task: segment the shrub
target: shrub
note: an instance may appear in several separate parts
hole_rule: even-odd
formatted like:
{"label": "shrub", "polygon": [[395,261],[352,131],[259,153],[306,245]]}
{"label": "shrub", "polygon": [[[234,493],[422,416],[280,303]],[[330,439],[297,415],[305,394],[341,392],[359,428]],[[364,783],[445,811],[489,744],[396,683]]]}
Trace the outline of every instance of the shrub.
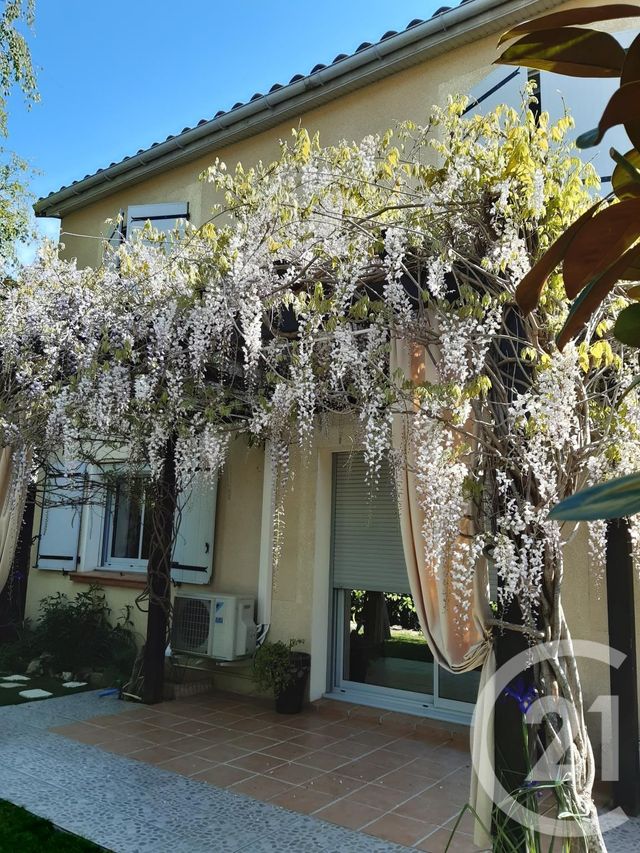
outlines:
{"label": "shrub", "polygon": [[[305,644],[303,640],[292,639],[287,643],[280,641],[271,643],[266,642],[258,648],[254,661],[254,676],[257,686],[262,690],[271,692],[276,696],[288,687],[296,678],[298,670],[301,666],[300,655],[294,651],[295,647]],[[308,665],[307,658],[304,665]]]}
{"label": "shrub", "polygon": [[111,612],[102,589],[92,585],[87,592],[78,592],[72,599],[59,592],[41,600],[39,620],[33,627],[27,621],[19,632],[17,639],[0,647],[0,670],[24,671],[31,660],[43,654],[49,655],[49,665],[54,672],[68,671],[78,673],[100,670],[113,682],[129,675],[137,653],[136,635],[130,617],[130,609],[126,608],[113,626],[110,620]]}

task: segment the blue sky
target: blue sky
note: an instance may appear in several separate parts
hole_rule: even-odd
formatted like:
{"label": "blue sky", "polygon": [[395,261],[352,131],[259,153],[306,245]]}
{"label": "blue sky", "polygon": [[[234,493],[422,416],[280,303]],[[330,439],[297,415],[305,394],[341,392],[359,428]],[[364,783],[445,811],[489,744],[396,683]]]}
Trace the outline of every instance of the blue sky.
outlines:
{"label": "blue sky", "polygon": [[[43,195],[182,129],[267,89],[275,82],[285,83],[296,73],[306,73],[318,62],[329,63],[339,52],[352,53],[362,41],[376,41],[387,29],[402,30],[412,18],[427,18],[443,3],[429,0],[327,0],[314,4],[286,0],[237,0],[228,4],[212,0],[131,0],[125,3],[108,3],[102,0],[37,0],[35,33],[30,40],[42,101],[27,112],[19,96],[10,101],[10,146],[39,172],[30,183],[35,196]],[[47,231],[56,234],[54,222]]]}

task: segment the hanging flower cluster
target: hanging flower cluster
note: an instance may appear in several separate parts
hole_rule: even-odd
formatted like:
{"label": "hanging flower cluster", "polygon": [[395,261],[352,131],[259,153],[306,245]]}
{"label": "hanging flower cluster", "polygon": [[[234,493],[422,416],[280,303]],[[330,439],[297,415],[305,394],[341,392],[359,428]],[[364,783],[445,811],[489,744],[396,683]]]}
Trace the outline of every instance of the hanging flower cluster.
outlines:
{"label": "hanging flower cluster", "polygon": [[[562,529],[547,517],[553,504],[585,483],[640,467],[640,427],[635,392],[616,405],[631,371],[626,353],[609,336],[608,306],[591,322],[581,343],[559,354],[553,341],[567,310],[558,281],[553,279],[536,314],[523,319],[514,307],[514,289],[533,260],[586,205],[598,179],[562,142],[570,119],[550,127],[547,117],[501,107],[486,116],[464,117],[465,100],[455,98],[423,127],[407,124],[393,132],[327,148],[300,129],[283,145],[277,162],[229,171],[218,161],[203,176],[225,200],[215,217],[198,229],[187,225],[169,241],[147,229],[96,271],[60,260],[51,247],[4,290],[0,308],[0,430],[4,444],[31,448],[35,464],[42,464],[54,450],[70,461],[99,455],[101,446],[119,447],[133,467],[146,467],[157,478],[170,441],[174,442],[180,486],[199,473],[213,477],[223,465],[233,434],[272,442],[276,473],[286,475],[291,444],[312,448],[319,413],[349,415],[359,427],[372,488],[392,447],[392,421],[397,413],[414,412],[410,432],[422,503],[429,520],[423,532],[426,552],[452,575],[452,588],[467,589],[480,552],[493,561],[500,579],[503,603],[516,596],[532,621],[538,608],[545,566],[561,559]],[[398,374],[389,357],[393,341],[425,348],[428,380]],[[471,513],[474,535],[461,542],[456,534]],[[595,527],[592,553],[602,560],[602,526]]]}

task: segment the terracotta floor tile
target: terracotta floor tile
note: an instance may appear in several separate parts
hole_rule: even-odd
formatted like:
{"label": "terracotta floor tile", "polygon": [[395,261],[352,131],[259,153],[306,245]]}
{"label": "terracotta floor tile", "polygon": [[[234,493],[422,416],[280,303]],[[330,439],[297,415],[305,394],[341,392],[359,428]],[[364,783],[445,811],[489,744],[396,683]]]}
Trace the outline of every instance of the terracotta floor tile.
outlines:
{"label": "terracotta floor tile", "polygon": [[326,750],[319,750],[304,755],[297,760],[298,763],[315,768],[319,770],[331,771],[349,762],[349,758],[331,753]]}
{"label": "terracotta floor tile", "polygon": [[151,746],[149,742],[137,736],[125,736],[123,737],[114,737],[101,743],[100,748],[113,753],[123,755],[127,755],[132,752]]}
{"label": "terracotta floor tile", "polygon": [[395,735],[386,733],[383,726],[379,729],[371,731],[368,730],[352,734],[350,739],[357,743],[361,743],[368,746],[372,749],[375,749],[386,745],[393,741],[398,739]]}
{"label": "terracotta floor tile", "polygon": [[363,804],[355,802],[348,803],[346,800],[341,800],[326,807],[318,811],[314,812],[314,817],[320,818],[342,826],[356,830],[373,821],[382,816],[383,812],[379,810]]}
{"label": "terracotta floor tile", "polygon": [[180,757],[181,754],[177,751],[162,745],[154,745],[131,753],[129,757],[147,763],[156,765],[169,760],[173,758]]}
{"label": "terracotta floor tile", "polygon": [[108,728],[95,726],[85,723],[75,723],[68,725],[52,728],[51,731],[82,743],[94,745],[99,744],[107,740],[113,739],[114,735],[112,730]]}
{"label": "terracotta floor tile", "polygon": [[173,730],[186,735],[197,735],[206,733],[215,730],[220,732],[225,731],[218,727],[215,728],[208,723],[200,720],[183,719],[179,724],[172,726]]}
{"label": "terracotta floor tile", "polygon": [[342,756],[346,759],[356,759],[361,757],[372,751],[370,746],[347,739],[336,741],[336,742],[326,747],[325,750],[330,753]]}
{"label": "terracotta floor tile", "polygon": [[406,767],[412,762],[406,755],[396,752],[393,748],[393,744],[386,748],[377,749],[367,754],[367,757],[373,762],[381,765],[387,767],[389,771],[402,767]]}
{"label": "terracotta floor tile", "polygon": [[153,717],[148,719],[147,722],[154,726],[170,728],[176,725],[184,724],[186,718],[162,712],[157,714]]}
{"label": "terracotta floor tile", "polygon": [[196,752],[197,754],[204,758],[220,763],[228,762],[247,754],[247,751],[234,744],[226,743],[216,743]]}
{"label": "terracotta floor tile", "polygon": [[286,741],[296,737],[300,736],[300,731],[285,725],[274,724],[267,727],[260,732],[261,735],[279,741]]}
{"label": "terracotta floor tile", "polygon": [[171,748],[175,749],[185,754],[189,754],[201,751],[215,744],[203,737],[195,735],[186,735],[177,740],[170,743]]}
{"label": "terracotta floor tile", "polygon": [[395,814],[390,813],[381,817],[363,828],[365,833],[396,843],[411,846],[438,828],[436,825],[432,825]]}
{"label": "terracotta floor tile", "polygon": [[269,723],[263,720],[251,717],[246,718],[241,718],[240,720],[224,725],[228,728],[238,732],[255,733],[269,727]]}
{"label": "terracotta floor tile", "polygon": [[294,762],[285,764],[268,771],[267,775],[278,780],[296,785],[302,785],[319,775],[317,769],[305,766]]}
{"label": "terracotta floor tile", "polygon": [[199,772],[207,769],[211,769],[211,762],[194,753],[193,755],[180,755],[167,761],[163,762],[159,765],[163,769],[168,770],[186,776],[192,776]]}
{"label": "terracotta floor tile", "polygon": [[271,746],[264,747],[261,752],[281,759],[287,761],[291,761],[296,760],[305,755],[309,752],[308,748],[294,744],[286,742],[275,743]]}
{"label": "terracotta floor tile", "polygon": [[254,775],[249,771],[226,764],[219,764],[197,773],[191,777],[195,780],[208,783],[217,787],[226,788],[237,783],[249,778]]}
{"label": "terracotta floor tile", "polygon": [[241,717],[221,711],[219,712],[212,712],[210,716],[206,720],[213,725],[217,725],[223,727],[227,727],[232,723],[236,723],[241,721]]}
{"label": "terracotta floor tile", "polygon": [[435,780],[426,778],[425,776],[409,773],[405,768],[401,768],[385,775],[383,778],[383,784],[388,785],[393,788],[407,792],[407,795],[416,794],[434,784]]}
{"label": "terracotta floor tile", "polygon": [[262,775],[257,775],[252,777],[231,786],[230,790],[264,801],[268,801],[274,797],[285,793],[291,790],[292,786],[288,784],[272,778]]}
{"label": "terracotta floor tile", "polygon": [[445,829],[439,829],[415,846],[418,850],[425,851],[429,853],[444,853],[445,849],[450,853],[474,853],[483,849],[474,845],[472,837],[461,833],[456,833],[452,840],[450,831]]}
{"label": "terracotta floor tile", "polygon": [[442,747],[442,743],[432,742],[429,743],[410,737],[400,739],[393,743],[393,747],[394,751],[401,755],[405,755],[409,761],[419,759],[423,759],[427,760],[430,756],[433,756],[438,748]]}
{"label": "terracotta floor tile", "polygon": [[377,808],[385,812],[393,810],[410,796],[405,792],[377,783],[368,784],[356,790],[347,797],[347,800],[357,802]]}
{"label": "terracotta floor tile", "polygon": [[312,732],[308,732],[299,735],[291,740],[292,743],[307,747],[310,749],[318,749],[332,746],[336,743],[336,739],[328,735],[320,734]]}
{"label": "terracotta floor tile", "polygon": [[294,787],[288,791],[279,795],[271,799],[270,802],[288,809],[308,814],[316,811],[330,804],[333,800],[329,795],[299,787]]}
{"label": "terracotta floor tile", "polygon": [[129,720],[127,721],[123,721],[120,726],[117,727],[117,733],[124,735],[138,735],[143,736],[149,733],[155,733],[158,729],[144,721],[139,721]]}
{"label": "terracotta floor tile", "polygon": [[214,726],[202,731],[193,733],[199,737],[212,743],[222,743],[238,739],[238,732],[225,728]]}
{"label": "terracotta floor tile", "polygon": [[369,760],[368,756],[351,762],[340,768],[340,772],[352,778],[366,782],[372,782],[389,773],[390,768]]}
{"label": "terracotta floor tile", "polygon": [[236,731],[234,734],[235,736],[227,742],[240,747],[246,750],[253,751],[259,751],[264,750],[280,742],[266,737],[261,734],[241,734]]}
{"label": "terracotta floor tile", "polygon": [[143,738],[153,744],[166,745],[180,740],[184,740],[184,735],[169,728],[153,728],[146,732]]}
{"label": "terracotta floor tile", "polygon": [[433,789],[428,790],[410,799],[396,807],[393,812],[408,817],[441,825],[460,814],[465,802],[460,802]]}
{"label": "terracotta floor tile", "polygon": [[336,740],[350,738],[354,733],[358,731],[358,728],[344,724],[340,721],[335,723],[330,723],[324,728],[319,730],[319,733],[328,735],[336,739]]}
{"label": "terracotta floor tile", "polygon": [[323,793],[330,794],[336,799],[345,796],[351,792],[362,786],[361,782],[336,772],[324,773],[311,779],[303,785],[310,790],[317,790]]}
{"label": "terracotta floor tile", "polygon": [[234,766],[257,773],[265,773],[284,764],[282,759],[259,753],[251,753],[234,759],[229,763]]}

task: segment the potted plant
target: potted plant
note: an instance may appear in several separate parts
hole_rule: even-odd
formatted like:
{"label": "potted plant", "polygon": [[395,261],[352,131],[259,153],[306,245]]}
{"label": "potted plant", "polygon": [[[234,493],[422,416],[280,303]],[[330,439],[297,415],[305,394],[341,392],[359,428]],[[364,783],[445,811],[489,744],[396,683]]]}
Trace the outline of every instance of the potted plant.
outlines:
{"label": "potted plant", "polygon": [[288,714],[297,713],[302,709],[310,667],[310,654],[294,650],[297,646],[304,645],[304,640],[290,639],[288,643],[281,641],[264,643],[258,648],[254,660],[254,674],[257,685],[264,690],[272,691],[275,697],[276,712]]}

